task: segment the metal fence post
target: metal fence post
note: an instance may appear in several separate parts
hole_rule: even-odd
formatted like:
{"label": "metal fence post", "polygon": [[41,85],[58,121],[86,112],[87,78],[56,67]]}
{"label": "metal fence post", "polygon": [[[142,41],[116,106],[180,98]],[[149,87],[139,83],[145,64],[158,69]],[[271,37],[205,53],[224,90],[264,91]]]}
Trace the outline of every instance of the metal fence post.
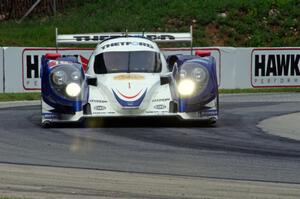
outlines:
{"label": "metal fence post", "polygon": [[56,5],[56,0],[53,0],[53,12],[55,17],[56,15],[56,8],[57,10]]}
{"label": "metal fence post", "polygon": [[17,23],[21,23],[34,9],[41,1],[42,0],[37,0],[32,6],[25,14],[18,22],[17,20]]}

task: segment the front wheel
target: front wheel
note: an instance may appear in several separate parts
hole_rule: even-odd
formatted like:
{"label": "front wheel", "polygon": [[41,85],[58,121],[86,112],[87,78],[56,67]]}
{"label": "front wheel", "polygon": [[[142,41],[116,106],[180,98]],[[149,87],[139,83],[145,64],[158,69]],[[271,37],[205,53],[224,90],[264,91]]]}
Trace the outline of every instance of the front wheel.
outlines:
{"label": "front wheel", "polygon": [[44,121],[41,123],[41,127],[44,128],[48,128],[53,127],[53,123],[49,121]]}

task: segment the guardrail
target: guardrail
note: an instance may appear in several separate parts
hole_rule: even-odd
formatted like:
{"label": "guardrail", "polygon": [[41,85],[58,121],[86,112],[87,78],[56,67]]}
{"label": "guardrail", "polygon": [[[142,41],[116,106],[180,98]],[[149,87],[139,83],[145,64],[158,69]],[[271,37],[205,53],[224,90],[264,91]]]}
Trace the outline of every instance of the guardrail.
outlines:
{"label": "guardrail", "polygon": [[[211,51],[212,55],[216,58],[219,87],[224,89],[247,88],[282,87],[300,87],[300,47],[290,48],[285,47],[279,48],[243,48],[221,47],[195,47],[194,51],[203,49]],[[0,92],[31,92],[40,90],[40,71],[39,71],[41,56],[46,53],[51,52],[55,52],[56,48],[41,48],[19,47],[4,47],[0,49]],[[93,49],[85,48],[62,48],[58,51],[65,55],[76,55],[83,64],[87,64],[88,59]],[[190,54],[190,48],[169,48],[163,50],[164,55],[177,54]]]}

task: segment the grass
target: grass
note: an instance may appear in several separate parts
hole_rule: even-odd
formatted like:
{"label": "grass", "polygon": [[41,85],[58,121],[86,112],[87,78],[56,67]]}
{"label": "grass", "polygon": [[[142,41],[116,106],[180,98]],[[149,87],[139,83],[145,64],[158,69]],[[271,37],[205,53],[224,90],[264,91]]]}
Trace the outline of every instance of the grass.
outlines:
{"label": "grass", "polygon": [[39,100],[41,97],[40,93],[36,92],[34,93],[1,93],[0,96],[0,102],[9,101],[16,101],[33,100]]}
{"label": "grass", "polygon": [[0,199],[24,199],[26,198],[13,197],[1,197],[0,195]]}
{"label": "grass", "polygon": [[[270,88],[264,89],[266,88],[262,88],[260,89],[221,89],[218,91],[222,94],[226,94],[243,93],[267,93],[286,92],[300,92],[300,88]],[[9,101],[15,101],[34,100],[40,100],[41,96],[39,92],[35,92],[33,93],[0,93],[0,102]]]}
{"label": "grass", "polygon": [[57,26],[61,33],[109,32],[130,30],[128,31],[188,31],[188,26],[194,22],[195,28],[194,36],[195,46],[243,46],[247,47],[252,46],[300,46],[299,34],[300,28],[300,14],[299,10],[300,4],[300,0],[253,0],[249,1],[243,0],[198,0],[125,0],[72,0],[73,3],[55,16],[32,16],[20,24],[18,24],[13,20],[0,22],[0,46],[55,46],[55,37],[54,30]]}

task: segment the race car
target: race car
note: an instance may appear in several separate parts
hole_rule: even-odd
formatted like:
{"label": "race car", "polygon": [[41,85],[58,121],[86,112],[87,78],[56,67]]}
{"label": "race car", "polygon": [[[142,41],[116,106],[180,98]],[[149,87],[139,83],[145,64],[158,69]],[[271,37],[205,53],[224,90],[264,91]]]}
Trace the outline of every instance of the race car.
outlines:
{"label": "race car", "polygon": [[42,56],[41,73],[42,126],[47,127],[59,122],[80,122],[83,118],[130,117],[176,117],[181,120],[204,121],[215,123],[219,116],[218,85],[216,71],[216,62],[209,52],[198,52],[194,55],[187,55],[177,54],[166,57],[159,48],[157,43],[164,42],[192,42],[192,32],[184,33],[107,33],[85,34],[56,34],[56,44],[98,44],[89,59],[87,68],[83,67],[76,57],[69,56],[65,57],[58,53],[46,54]]}

